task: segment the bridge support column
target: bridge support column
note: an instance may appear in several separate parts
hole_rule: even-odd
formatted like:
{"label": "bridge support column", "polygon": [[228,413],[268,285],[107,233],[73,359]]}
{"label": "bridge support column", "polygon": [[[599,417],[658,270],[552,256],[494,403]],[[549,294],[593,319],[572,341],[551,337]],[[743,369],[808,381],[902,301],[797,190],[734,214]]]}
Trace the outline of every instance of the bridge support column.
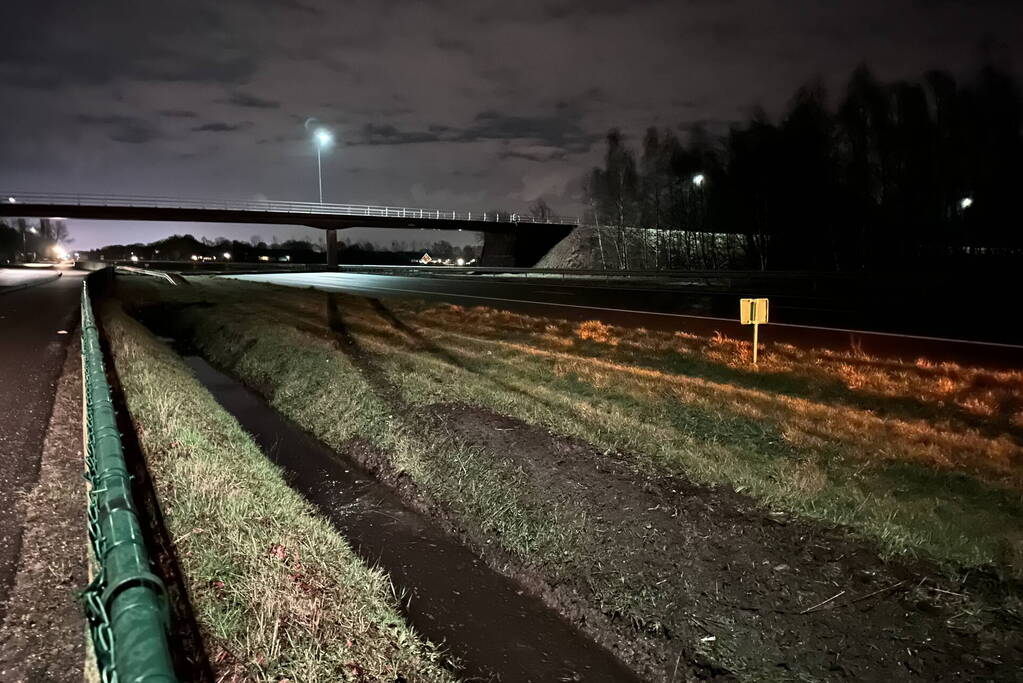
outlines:
{"label": "bridge support column", "polygon": [[337,229],[328,229],[326,232],[326,249],[327,267],[334,267],[338,265],[337,252]]}

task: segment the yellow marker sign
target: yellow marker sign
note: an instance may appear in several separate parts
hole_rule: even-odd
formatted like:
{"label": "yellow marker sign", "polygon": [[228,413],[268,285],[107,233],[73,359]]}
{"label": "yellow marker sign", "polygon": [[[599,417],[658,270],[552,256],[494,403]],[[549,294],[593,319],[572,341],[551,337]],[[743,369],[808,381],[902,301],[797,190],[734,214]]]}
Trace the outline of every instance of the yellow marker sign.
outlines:
{"label": "yellow marker sign", "polygon": [[757,364],[758,348],[758,331],[759,325],[768,323],[769,313],[769,300],[766,298],[742,298],[740,301],[740,321],[742,325],[754,325],[753,350],[753,363]]}
{"label": "yellow marker sign", "polygon": [[752,324],[764,324],[768,323],[769,302],[768,298],[744,298],[740,300],[740,311],[741,323],[745,325]]}

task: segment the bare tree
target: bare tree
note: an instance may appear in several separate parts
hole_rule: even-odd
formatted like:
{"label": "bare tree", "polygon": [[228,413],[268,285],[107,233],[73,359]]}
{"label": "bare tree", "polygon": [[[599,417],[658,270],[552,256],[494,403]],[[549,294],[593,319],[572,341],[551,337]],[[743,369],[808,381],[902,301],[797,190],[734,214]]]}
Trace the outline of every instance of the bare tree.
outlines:
{"label": "bare tree", "polygon": [[529,207],[529,211],[533,218],[540,222],[550,222],[554,215],[553,211],[543,197],[538,197]]}

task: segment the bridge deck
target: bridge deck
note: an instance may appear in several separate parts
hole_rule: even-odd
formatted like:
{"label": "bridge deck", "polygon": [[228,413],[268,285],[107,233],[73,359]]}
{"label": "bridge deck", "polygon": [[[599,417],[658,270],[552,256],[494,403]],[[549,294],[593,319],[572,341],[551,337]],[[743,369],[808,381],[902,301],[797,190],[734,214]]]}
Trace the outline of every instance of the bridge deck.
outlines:
{"label": "bridge deck", "polygon": [[512,213],[488,213],[403,207],[342,204],[327,204],[267,200],[253,201],[180,199],[167,197],[139,197],[108,195],[0,193],[0,216],[23,217],[52,217],[88,219],[283,224],[301,225],[328,230],[348,227],[419,228],[439,230],[469,230],[485,232],[515,232],[519,224],[548,225],[558,228],[573,227],[579,223],[575,218],[561,217],[539,219],[532,216]]}

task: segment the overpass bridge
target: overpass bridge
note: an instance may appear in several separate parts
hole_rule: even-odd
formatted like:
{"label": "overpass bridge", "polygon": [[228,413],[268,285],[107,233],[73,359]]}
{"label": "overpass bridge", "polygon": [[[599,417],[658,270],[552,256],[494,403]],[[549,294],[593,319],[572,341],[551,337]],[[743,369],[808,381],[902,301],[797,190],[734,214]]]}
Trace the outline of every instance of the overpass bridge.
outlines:
{"label": "overpass bridge", "polygon": [[0,217],[52,217],[84,219],[296,225],[325,230],[328,265],[337,265],[337,230],[353,227],[476,231],[484,233],[484,258],[491,265],[522,265],[520,261],[536,260],[579,224],[577,218],[555,217],[537,218],[527,214],[499,212],[481,212],[386,206],[262,200],[187,199],[171,197],[15,192],[0,192]]}

